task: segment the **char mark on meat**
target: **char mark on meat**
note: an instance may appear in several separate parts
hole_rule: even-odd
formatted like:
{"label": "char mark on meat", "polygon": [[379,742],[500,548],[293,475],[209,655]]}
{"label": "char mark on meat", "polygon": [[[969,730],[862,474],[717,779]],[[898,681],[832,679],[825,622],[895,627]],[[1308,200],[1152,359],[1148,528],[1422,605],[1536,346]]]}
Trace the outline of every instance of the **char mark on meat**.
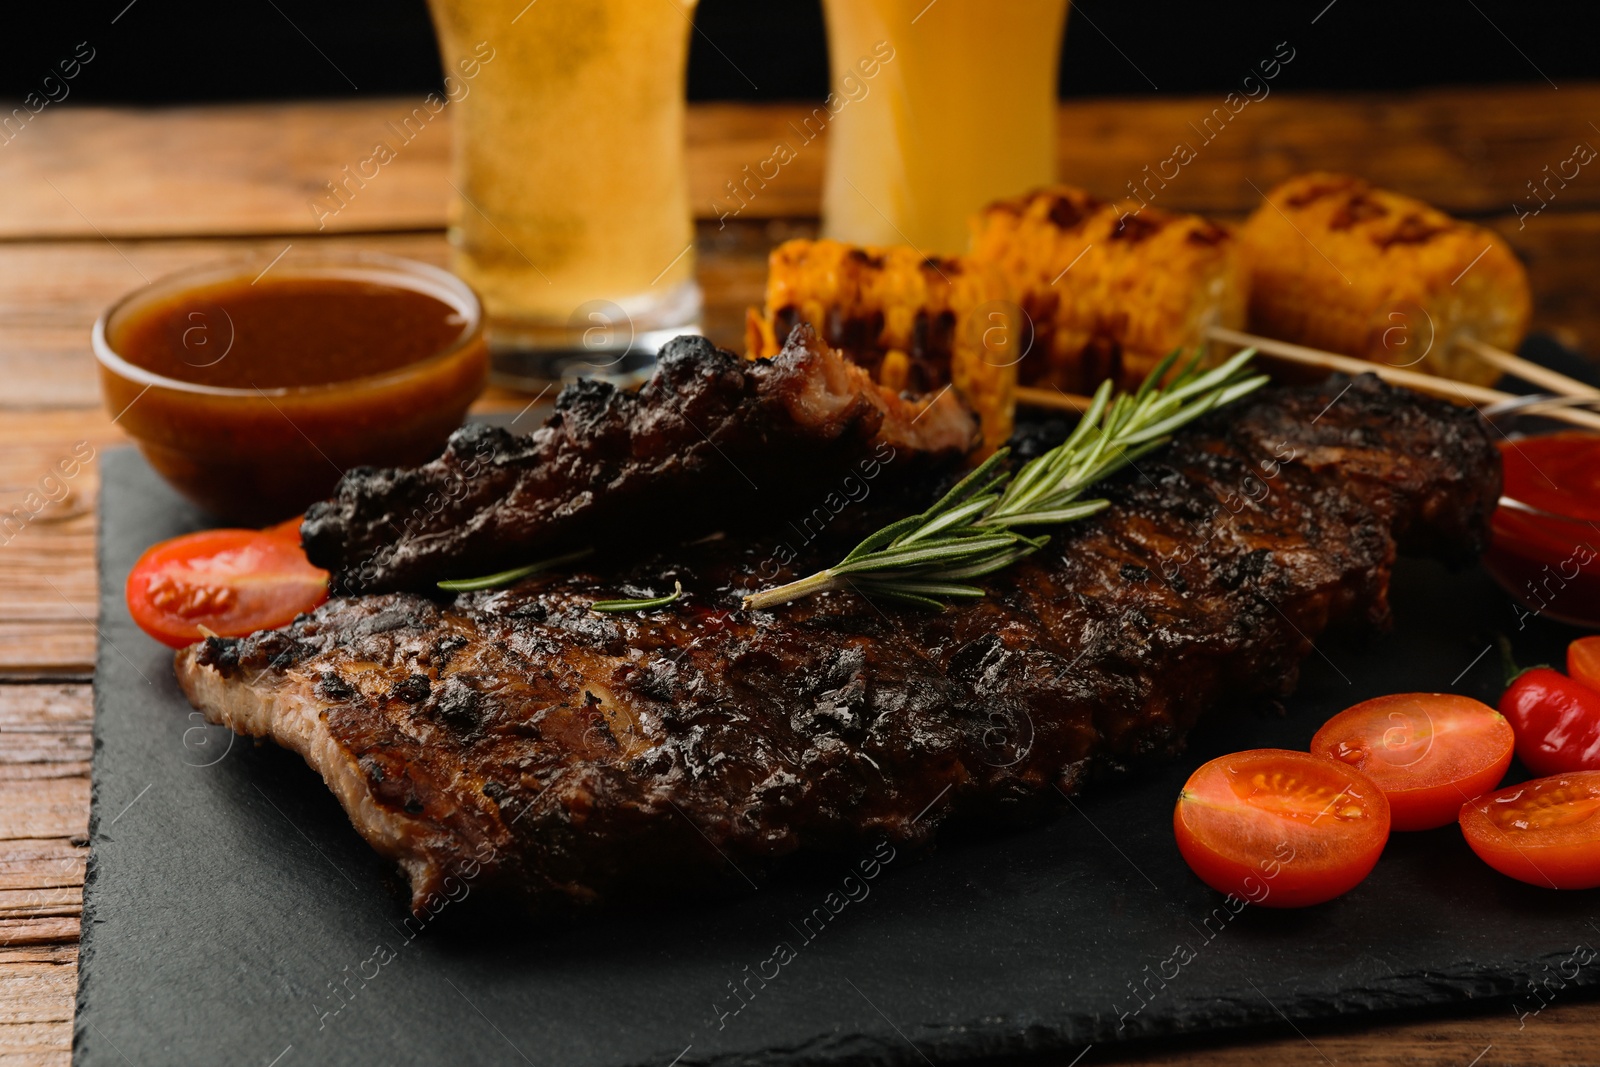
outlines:
{"label": "char mark on meat", "polygon": [[[189,698],[213,720],[296,748],[325,777],[366,839],[408,872],[418,907],[454,872],[550,906],[709,887],[741,890],[798,851],[854,848],[878,838],[915,849],[951,819],[990,820],[1039,811],[1094,776],[1174,754],[1203,711],[1288,694],[1313,641],[1335,623],[1386,624],[1390,570],[1400,550],[1464,562],[1482,549],[1500,484],[1498,455],[1472,412],[1393,390],[1369,377],[1311,388],[1266,390],[1200,423],[1104,486],[1113,506],[1057,533],[1043,552],[989,578],[986,598],[937,614],[873,605],[848,592],[828,593],[770,613],[741,610],[741,594],[807,572],[827,556],[783,564],[776,542],[732,539],[688,546],[629,569],[546,576],[446,604],[406,594],[337,599],[283,629],[180,651],[177,671]],[[659,594],[680,580],[686,595],[662,612],[603,616],[587,610],[594,598]]]}
{"label": "char mark on meat", "polygon": [[439,459],[414,469],[354,469],[341,480],[332,499],[312,506],[301,528],[310,560],[332,571],[337,592],[430,591],[438,580],[495,572],[581,547],[713,530],[826,493],[864,463],[888,464],[892,480],[937,460],[953,460],[971,448],[976,427],[970,415],[949,391],[917,402],[886,393],[803,326],[795,329],[783,351],[771,360],[747,361],[698,337],[681,337],[665,346],[655,375],[635,394],[589,379],[563,389],[550,420],[526,437],[480,424],[458,430]]}

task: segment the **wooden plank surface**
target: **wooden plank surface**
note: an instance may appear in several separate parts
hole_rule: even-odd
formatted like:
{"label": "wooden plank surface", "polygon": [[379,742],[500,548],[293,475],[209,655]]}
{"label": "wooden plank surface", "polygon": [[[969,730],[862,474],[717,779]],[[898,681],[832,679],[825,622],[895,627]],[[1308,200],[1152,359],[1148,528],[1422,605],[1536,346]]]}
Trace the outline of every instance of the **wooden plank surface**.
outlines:
{"label": "wooden plank surface", "polygon": [[[207,236],[441,229],[451,190],[446,183],[450,110],[444,109],[404,142],[395,130],[421,101],[392,98],[322,104],[221,106],[142,110],[63,107],[47,109],[0,151],[0,239]],[[1570,83],[1557,92],[1545,85],[1391,94],[1294,95],[1291,66],[1269,96],[1232,114],[1220,96],[1074,102],[1061,107],[1059,174],[1102,195],[1120,195],[1162,168],[1178,143],[1190,144],[1198,158],[1180,168],[1166,166],[1172,181],[1150,186],[1160,204],[1221,215],[1248,213],[1269,184],[1305,169],[1351,170],[1467,215],[1511,215],[1513,201],[1535,206],[1527,185],[1545,180],[1544,166],[1557,170],[1580,141],[1600,145],[1600,84]],[[687,134],[692,208],[707,220],[736,207],[726,183],[742,183],[784,143],[794,154],[771,181],[755,183],[741,219],[813,217],[818,210],[827,134],[809,142],[798,132],[816,105],[706,105],[690,107]],[[1584,169],[1571,181],[1551,185],[1552,209],[1600,209],[1600,178]],[[392,145],[395,159],[380,167],[360,170],[379,142]],[[328,182],[343,184],[345,204],[329,199]]]}
{"label": "wooden plank surface", "polygon": [[69,1059],[84,865],[87,855],[92,696],[87,684],[0,685],[0,888],[0,1064],[65,1064]]}
{"label": "wooden plank surface", "polygon": [[[104,307],[148,278],[197,265],[248,256],[269,259],[285,249],[366,248],[443,265],[449,251],[441,233],[321,237],[29,242],[0,242],[0,379],[8,387],[0,392],[0,411],[99,407],[97,371],[89,345],[90,329]],[[1548,214],[1521,228],[1514,216],[1499,216],[1486,221],[1505,236],[1527,263],[1536,297],[1533,329],[1555,333],[1571,347],[1600,355],[1600,301],[1593,299],[1591,279],[1600,277],[1600,210]],[[720,344],[742,350],[744,309],[763,300],[766,254],[775,243],[791,236],[814,234],[814,224],[804,221],[769,220],[720,226],[710,221],[699,226],[699,275],[706,294],[705,331]]]}
{"label": "wooden plank surface", "polygon": [[[419,231],[314,236],[306,202],[404,101],[145,111],[52,109],[0,155],[0,378],[0,650],[0,1065],[68,1062],[87,816],[95,594],[93,509],[99,468],[92,459],[17,530],[3,523],[79,441],[99,452],[124,440],[100,405],[87,330],[104,305],[145,280],[191,264],[327,241],[443,262],[444,128],[429,129],[335,220],[344,231]],[[1600,139],[1587,116],[1600,116],[1600,86],[1540,86],[1488,92],[1433,92],[1390,98],[1274,96],[1243,111],[1170,186],[1168,203],[1235,217],[1254,205],[1257,187],[1310,165],[1357,170],[1489,222],[1508,237],[1528,262],[1537,296],[1536,326],[1600,353],[1600,304],[1589,296],[1600,273],[1600,182],[1584,171],[1538,217],[1519,222],[1510,205],[1544,166],[1565,160],[1576,140]],[[1189,1045],[1158,1050],[1151,1062],[1173,1065],[1294,1061],[1372,1064],[1600,1063],[1600,1005],[1560,998],[1523,1026],[1504,1006],[1463,1018],[1267,1034],[1247,1043]],[[735,223],[701,222],[699,273],[708,296],[707,331],[723,344],[738,345],[743,306],[760,300],[766,251],[780,239],[812,232],[822,158],[820,142],[799,155]],[[1160,149],[1219,102],[1195,99],[1073,104],[1061,115],[1063,173],[1107,195],[1171,152]],[[694,110],[689,131],[698,212],[709,217],[720,185],[765,156],[801,108],[718,106]],[[523,398],[491,390],[481,408],[521,406]],[[1128,1057],[1097,1047],[1083,1058],[1084,1067]]]}
{"label": "wooden plank surface", "polygon": [[[100,400],[97,372],[89,341],[94,321],[107,305],[151,279],[201,264],[253,257],[264,263],[287,249],[289,256],[313,249],[363,248],[443,265],[449,250],[442,233],[158,240],[148,239],[0,242],[0,383],[0,409],[98,408]],[[814,225],[773,220],[765,223],[703,224],[699,227],[700,279],[706,291],[704,329],[720,343],[742,349],[744,307],[762,302],[766,255],[775,240],[814,232]],[[0,427],[0,441],[10,432]]]}

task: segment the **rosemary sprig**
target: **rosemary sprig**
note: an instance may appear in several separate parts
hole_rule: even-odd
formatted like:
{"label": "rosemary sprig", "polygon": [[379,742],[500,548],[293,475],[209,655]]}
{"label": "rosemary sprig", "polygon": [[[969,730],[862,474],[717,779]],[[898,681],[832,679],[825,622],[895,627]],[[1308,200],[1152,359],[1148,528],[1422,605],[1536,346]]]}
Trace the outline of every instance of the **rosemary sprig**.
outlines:
{"label": "rosemary sprig", "polygon": [[636,611],[652,611],[667,606],[681,597],[683,592],[681,582],[675,581],[675,592],[661,597],[644,599],[597,601],[590,604],[590,611],[610,613]]}
{"label": "rosemary sprig", "polygon": [[1211,410],[1239,399],[1268,381],[1266,376],[1247,374],[1253,350],[1247,350],[1203,373],[1196,355],[1163,387],[1156,386],[1180,355],[1175,351],[1154,368],[1135,392],[1112,395],[1111,381],[1103,382],[1073,433],[1060,445],[1028,462],[1013,475],[1005,468],[1006,450],[999,450],[927,510],[889,525],[868,536],[837,564],[795,582],[744,597],[747,609],[766,609],[824,591],[846,588],[938,610],[947,599],[982,597],[983,589],[969,582],[1015,562],[1045,546],[1048,536],[1023,534],[1022,528],[1061,524],[1091,515],[1109,505],[1107,499],[1079,499],[1091,485],[1169,442],[1174,432]]}
{"label": "rosemary sprig", "polygon": [[464,592],[496,588],[512,584],[535,573],[585,558],[594,552],[592,548],[585,548],[523,566],[475,578],[446,580],[436,582],[438,589],[449,592]]}

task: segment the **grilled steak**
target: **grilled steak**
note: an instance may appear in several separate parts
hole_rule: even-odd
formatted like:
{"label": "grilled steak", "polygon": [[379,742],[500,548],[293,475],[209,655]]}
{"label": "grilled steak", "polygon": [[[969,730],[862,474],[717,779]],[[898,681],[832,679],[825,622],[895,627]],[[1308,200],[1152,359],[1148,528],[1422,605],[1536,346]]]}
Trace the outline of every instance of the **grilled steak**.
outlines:
{"label": "grilled steak", "polygon": [[[1312,388],[1266,390],[1200,423],[1105,486],[1112,507],[1057,534],[1045,551],[988,579],[988,597],[939,614],[875,605],[851,593],[830,593],[766,613],[741,610],[740,595],[837,559],[831,544],[808,551],[768,540],[702,540],[626,570],[536,577],[508,590],[465,595],[448,605],[405,593],[333,600],[284,629],[194,646],[177,654],[178,676],[191,701],[213,720],[296,749],[323,775],[369,843],[405,868],[420,908],[454,871],[546,904],[715,886],[741,888],[796,851],[845,848],[879,836],[915,848],[947,820],[1039,812],[1093,776],[1177,752],[1198,716],[1215,704],[1286,695],[1312,642],[1333,623],[1384,624],[1390,568],[1399,549],[1465,562],[1481,549],[1499,489],[1499,457],[1472,413],[1361,378]],[[595,598],[660,594],[680,580],[686,595],[661,612],[603,616],[587,609]],[[862,523],[892,519],[860,507]]]}
{"label": "grilled steak", "polygon": [[975,443],[975,420],[948,390],[917,402],[883,391],[859,368],[819,342],[808,325],[795,329],[783,351],[771,360],[747,361],[698,337],[680,337],[666,345],[654,376],[635,394],[590,379],[563,389],[549,422],[531,435],[517,437],[501,429],[476,424],[456,431],[441,458],[415,469],[355,469],[344,475],[332,499],[309,508],[301,533],[310,560],[334,573],[334,589],[349,593],[432,588],[439,579],[496,572],[579,546],[639,540],[638,517],[648,516],[651,537],[716,528],[736,517],[749,519],[794,496],[820,495],[862,464],[889,461],[896,477],[918,467],[918,455],[953,459]]}

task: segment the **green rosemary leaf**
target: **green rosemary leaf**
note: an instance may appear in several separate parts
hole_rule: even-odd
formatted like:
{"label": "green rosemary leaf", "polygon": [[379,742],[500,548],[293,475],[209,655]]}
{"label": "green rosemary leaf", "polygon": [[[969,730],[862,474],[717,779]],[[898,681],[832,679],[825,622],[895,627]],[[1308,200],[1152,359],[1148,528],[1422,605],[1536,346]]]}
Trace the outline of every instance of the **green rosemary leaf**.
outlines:
{"label": "green rosemary leaf", "polygon": [[1167,439],[1176,430],[1211,410],[1214,405],[1215,396],[1209,396],[1197,402],[1194,408],[1179,410],[1128,436],[1125,441],[1130,444],[1139,444],[1158,439]]}
{"label": "green rosemary leaf", "polygon": [[671,604],[682,596],[681,582],[675,581],[675,592],[661,597],[644,599],[598,601],[591,603],[590,610],[597,612],[610,613],[638,611],[653,611]]}
{"label": "green rosemary leaf", "polygon": [[981,560],[964,567],[942,568],[937,572],[941,578],[949,580],[963,580],[981,577],[1007,567],[1043,547],[1049,541],[1048,536],[1035,539],[1019,539],[1020,546],[1006,552],[998,553],[986,560]]}
{"label": "green rosemary leaf", "polygon": [[952,527],[956,527],[985,512],[998,498],[998,494],[990,493],[970,500],[961,506],[946,512],[922,526],[910,534],[897,539],[897,544],[902,545],[910,544],[923,540]]}
{"label": "green rosemary leaf", "polygon": [[437,588],[449,592],[465,592],[497,588],[510,585],[536,573],[585,558],[594,552],[592,548],[586,548],[523,566],[475,578],[437,581]]}
{"label": "green rosemary leaf", "polygon": [[839,575],[924,565],[950,559],[964,559],[981,552],[1009,547],[1016,537],[1008,532],[995,535],[946,539],[905,549],[893,549],[861,557],[849,563],[843,563],[830,569],[834,575]]}
{"label": "green rosemary leaf", "polygon": [[1182,387],[1194,379],[1196,375],[1200,373],[1202,364],[1201,352],[1198,351],[1185,363],[1181,369],[1164,387],[1164,392],[1170,393]]}
{"label": "green rosemary leaf", "polygon": [[897,537],[906,532],[913,531],[924,519],[925,513],[907,517],[881,529],[860,542],[841,562],[849,562],[869,553],[879,550],[893,543]]}
{"label": "green rosemary leaf", "polygon": [[1219,408],[1239,399],[1270,381],[1270,376],[1260,375],[1245,379],[1235,384],[1229,386],[1221,392],[1215,406]]}
{"label": "green rosemary leaf", "polygon": [[939,514],[945,508],[955,506],[980,491],[973,488],[990,478],[1003,463],[1009,454],[1009,448],[1000,448],[983,463],[962,479],[931,508],[925,514],[930,516]]}
{"label": "green rosemary leaf", "polygon": [[943,612],[947,606],[943,603],[931,597],[897,590],[892,587],[884,587],[865,590],[867,594],[895,600],[935,612]]}
{"label": "green rosemary leaf", "polygon": [[[1156,365],[1141,383],[1134,395],[1135,402],[1142,401],[1155,390],[1156,383],[1160,382],[1180,356],[1182,348],[1175,348]],[[1199,353],[1196,360],[1192,360],[1176,378],[1181,379],[1184,374],[1196,365]]]}
{"label": "green rosemary leaf", "polygon": [[1221,365],[1210,370],[1166,394],[1168,399],[1182,403],[1190,397],[1214,388],[1233,379],[1241,369],[1246,366],[1255,353],[1252,349],[1240,353]]}
{"label": "green rosemary leaf", "polygon": [[1079,423],[1063,444],[1035,459],[1033,463],[1047,467],[1055,460],[1065,463],[1090,435],[1099,432],[1099,422],[1109,404],[1113,389],[1109,378],[1097,388],[1088,411],[1083,414]]}
{"label": "green rosemary leaf", "polygon": [[882,589],[928,596],[950,596],[971,598],[984,596],[984,591],[979,587],[948,581],[909,579],[896,579],[889,581],[866,580],[857,584],[868,589]]}
{"label": "green rosemary leaf", "polygon": [[1095,499],[1088,501],[1077,502],[1067,506],[1048,510],[1029,511],[1015,517],[1016,524],[1036,525],[1049,524],[1054,525],[1078,520],[1093,514],[1109,506],[1109,501],[1104,499]]}
{"label": "green rosemary leaf", "polygon": [[1253,353],[1247,349],[1214,368],[1202,370],[1199,354],[1179,366],[1180,352],[1174,351],[1160,362],[1134,393],[1114,394],[1111,382],[1102,382],[1076,428],[1063,443],[1022,465],[1014,474],[1006,473],[1004,449],[988,459],[924,512],[895,522],[866,537],[839,564],[788,584],[750,594],[743,599],[746,608],[765,609],[820,592],[849,588],[934,609],[942,608],[941,598],[982,596],[981,588],[964,583],[1012,564],[1042,547],[1048,538],[1025,536],[1018,528],[1060,524],[1082,519],[1109,506],[1106,499],[1078,500],[1089,486],[1169,443],[1174,431],[1260,387],[1267,378],[1245,373]]}

